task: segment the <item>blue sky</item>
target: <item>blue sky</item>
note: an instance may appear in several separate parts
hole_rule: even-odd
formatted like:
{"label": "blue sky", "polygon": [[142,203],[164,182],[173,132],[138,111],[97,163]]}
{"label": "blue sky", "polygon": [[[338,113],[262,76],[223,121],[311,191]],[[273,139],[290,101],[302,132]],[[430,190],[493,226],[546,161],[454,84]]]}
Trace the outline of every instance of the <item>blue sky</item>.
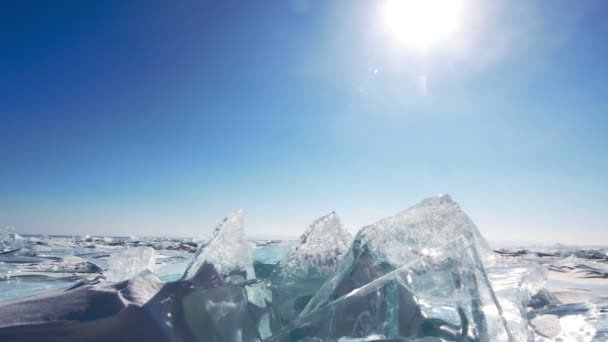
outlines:
{"label": "blue sky", "polygon": [[168,1],[4,1],[0,6],[0,225],[13,225],[21,233],[131,235],[201,235],[211,230],[223,215],[237,208],[244,208],[249,235],[298,236],[313,219],[335,209],[351,232],[406,208],[425,197],[440,193],[452,194],[489,240],[608,244],[608,43],[608,4],[604,1],[496,1],[466,0],[459,29],[424,52],[408,47],[382,30],[381,1],[249,1]]}

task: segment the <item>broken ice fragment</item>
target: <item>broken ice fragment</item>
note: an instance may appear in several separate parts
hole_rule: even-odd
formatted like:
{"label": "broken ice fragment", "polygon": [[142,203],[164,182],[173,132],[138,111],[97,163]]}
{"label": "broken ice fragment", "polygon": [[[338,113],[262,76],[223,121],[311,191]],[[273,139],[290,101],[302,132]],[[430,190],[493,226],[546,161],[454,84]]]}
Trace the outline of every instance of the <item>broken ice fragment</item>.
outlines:
{"label": "broken ice fragment", "polygon": [[253,279],[255,276],[251,254],[251,247],[246,239],[243,223],[242,211],[238,210],[229,216],[223,219],[221,223],[217,226],[206,243],[202,243],[198,248],[193,260],[184,273],[182,280],[195,280],[199,271],[206,264],[211,264],[224,279],[231,282],[239,282],[248,279]]}
{"label": "broken ice fragment", "polygon": [[155,261],[156,255],[154,249],[146,247],[127,248],[124,252],[117,253],[109,257],[107,261],[108,266],[106,271],[103,274],[107,281],[112,282],[116,282],[129,279],[147,270],[152,271],[155,265]]}
{"label": "broken ice fragment", "polygon": [[10,226],[8,226],[4,228],[0,228],[0,253],[10,250],[10,243],[11,243],[13,239],[14,234],[13,236],[14,227]]}
{"label": "broken ice fragment", "polygon": [[529,326],[526,309],[531,303],[532,299],[541,291],[546,278],[546,270],[541,264],[509,259],[502,259],[493,266],[487,269],[487,273],[502,310],[507,326],[513,337],[514,341],[522,342],[533,340],[534,335]]}

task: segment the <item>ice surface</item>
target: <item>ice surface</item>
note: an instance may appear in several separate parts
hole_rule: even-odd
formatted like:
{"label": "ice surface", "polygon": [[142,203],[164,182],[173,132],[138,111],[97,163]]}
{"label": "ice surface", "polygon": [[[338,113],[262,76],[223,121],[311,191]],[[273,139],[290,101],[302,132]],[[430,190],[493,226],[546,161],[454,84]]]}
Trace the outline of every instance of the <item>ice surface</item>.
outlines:
{"label": "ice surface", "polygon": [[608,260],[608,248],[599,246],[588,246],[584,247],[576,246],[571,246],[560,244],[556,244],[552,245],[547,245],[519,247],[513,246],[503,246],[495,251],[501,254],[513,256],[532,255],[539,257],[557,257],[561,258],[574,257],[582,259],[595,260],[597,261]]}
{"label": "ice surface", "polygon": [[561,328],[558,315],[542,315],[534,318],[531,323],[536,332],[537,332],[543,337],[551,339],[554,339],[561,333]]}
{"label": "ice surface", "polygon": [[142,305],[150,299],[163,285],[154,275],[147,275],[114,284],[108,284],[104,283],[91,285],[83,284],[67,290],[58,290],[45,294],[3,302],[0,306],[0,328],[13,325],[35,324],[47,322],[71,320],[92,320],[107,317],[117,313],[128,305]]}
{"label": "ice surface", "polygon": [[129,279],[145,271],[150,271],[154,270],[156,254],[153,248],[147,247],[136,247],[132,248],[129,248],[119,253],[113,254],[107,261],[108,266],[106,271],[104,272],[104,276],[108,282],[115,282]]}
{"label": "ice surface", "polygon": [[[82,258],[75,256],[64,256],[61,260],[54,262],[46,262],[38,264],[31,268],[32,271],[46,272],[73,273],[96,273],[101,272],[101,268],[98,266]],[[25,270],[26,268],[22,266],[21,270]]]}
{"label": "ice surface", "polygon": [[13,277],[6,279],[0,279],[0,312],[3,312],[1,306],[4,302],[39,294],[49,293],[54,290],[65,288],[73,284],[75,280],[68,278],[38,277]]}
{"label": "ice surface", "polygon": [[535,340],[539,342],[560,341],[570,341],[603,342],[608,341],[608,298],[596,298],[588,302],[575,304],[568,304],[553,306],[537,311],[533,313],[532,326],[537,333]]}
{"label": "ice surface", "polygon": [[251,248],[245,236],[242,211],[238,210],[224,219],[215,229],[207,242],[199,246],[192,262],[184,273],[183,280],[192,280],[196,278],[198,272],[206,264],[212,264],[219,273],[225,280],[230,279],[236,281],[255,278],[255,274],[251,254]]}
{"label": "ice surface", "polygon": [[538,259],[548,268],[548,280],[543,291],[549,291],[554,299],[547,305],[536,308],[530,314],[532,318],[531,323],[537,334],[535,341],[541,342],[556,341],[582,341],[603,342],[608,341],[608,282],[606,276],[606,266],[602,259],[586,257],[595,253],[580,249],[576,249],[583,258],[581,258],[569,253],[561,254],[569,257],[543,257]]}
{"label": "ice surface", "polygon": [[[492,252],[470,219],[448,195],[429,198],[403,212],[360,230],[336,273],[317,293],[306,306],[291,333],[298,332],[304,327],[316,333],[302,336],[329,339],[343,336],[360,337],[372,334],[405,338],[432,336],[449,340],[469,339],[486,341],[493,340],[507,341],[511,339],[498,303],[486,275],[482,260],[493,260]],[[352,317],[354,321],[343,318]]]}
{"label": "ice surface", "polygon": [[[509,324],[513,324],[516,320],[510,319],[519,310],[512,310],[514,306],[503,302],[505,298],[517,298],[517,293],[522,293],[517,286],[518,273],[527,274],[520,270],[530,270],[535,265],[548,276],[540,291],[529,300],[524,317],[519,319],[522,324],[528,318],[530,323],[528,327],[529,339],[539,342],[558,341],[608,341],[608,277],[608,269],[605,263],[605,247],[585,247],[554,245],[548,246],[506,247],[499,250],[504,257],[493,267],[488,270],[495,290]],[[529,293],[533,293],[538,287],[539,281],[531,281],[533,285]],[[517,336],[518,329],[513,327],[511,331]],[[531,278],[539,279],[538,275]]]}
{"label": "ice surface", "polygon": [[27,264],[29,263],[19,264],[16,266],[17,272],[12,273],[12,278],[21,277],[43,277],[59,279],[62,278],[72,278],[78,275],[83,277],[87,275],[93,277],[100,274],[102,270],[99,266],[82,258],[74,256],[66,256],[58,259],[48,259],[44,262]]}
{"label": "ice surface", "polygon": [[19,274],[19,270],[17,267],[10,264],[2,263],[0,263],[0,280],[8,280],[15,276]]}

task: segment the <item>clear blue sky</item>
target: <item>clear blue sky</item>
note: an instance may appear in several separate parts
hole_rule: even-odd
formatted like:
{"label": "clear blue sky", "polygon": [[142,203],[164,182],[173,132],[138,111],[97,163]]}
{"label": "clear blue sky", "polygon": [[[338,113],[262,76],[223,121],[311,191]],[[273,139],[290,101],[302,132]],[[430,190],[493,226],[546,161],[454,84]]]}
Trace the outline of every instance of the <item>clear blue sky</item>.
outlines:
{"label": "clear blue sky", "polygon": [[245,210],[247,231],[252,235],[299,235],[314,218],[336,209],[351,232],[401,210],[430,195],[449,192],[490,240],[608,244],[608,3],[604,1],[467,0],[459,30],[424,52],[409,48],[380,28],[382,1],[230,0],[202,1],[108,1],[2,1],[0,10],[0,225],[13,225],[20,233],[126,235],[201,235],[211,230],[221,217],[237,207]]}

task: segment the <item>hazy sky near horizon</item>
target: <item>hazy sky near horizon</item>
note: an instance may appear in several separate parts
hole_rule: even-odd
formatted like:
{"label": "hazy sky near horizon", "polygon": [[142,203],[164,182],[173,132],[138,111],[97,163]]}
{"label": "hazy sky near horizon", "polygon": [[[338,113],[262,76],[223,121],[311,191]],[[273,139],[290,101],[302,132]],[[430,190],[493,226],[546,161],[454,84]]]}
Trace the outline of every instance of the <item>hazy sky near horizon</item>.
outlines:
{"label": "hazy sky near horizon", "polygon": [[465,210],[489,240],[597,244],[608,245],[608,2],[600,1],[464,0],[459,25],[450,35],[422,50],[413,47],[387,32],[382,11],[384,1],[281,1],[2,1],[0,9],[0,226],[13,225],[19,233],[189,236],[207,234],[226,213],[243,207],[249,235],[299,236],[314,218],[335,210],[351,232],[404,209],[431,195],[448,192]]}

